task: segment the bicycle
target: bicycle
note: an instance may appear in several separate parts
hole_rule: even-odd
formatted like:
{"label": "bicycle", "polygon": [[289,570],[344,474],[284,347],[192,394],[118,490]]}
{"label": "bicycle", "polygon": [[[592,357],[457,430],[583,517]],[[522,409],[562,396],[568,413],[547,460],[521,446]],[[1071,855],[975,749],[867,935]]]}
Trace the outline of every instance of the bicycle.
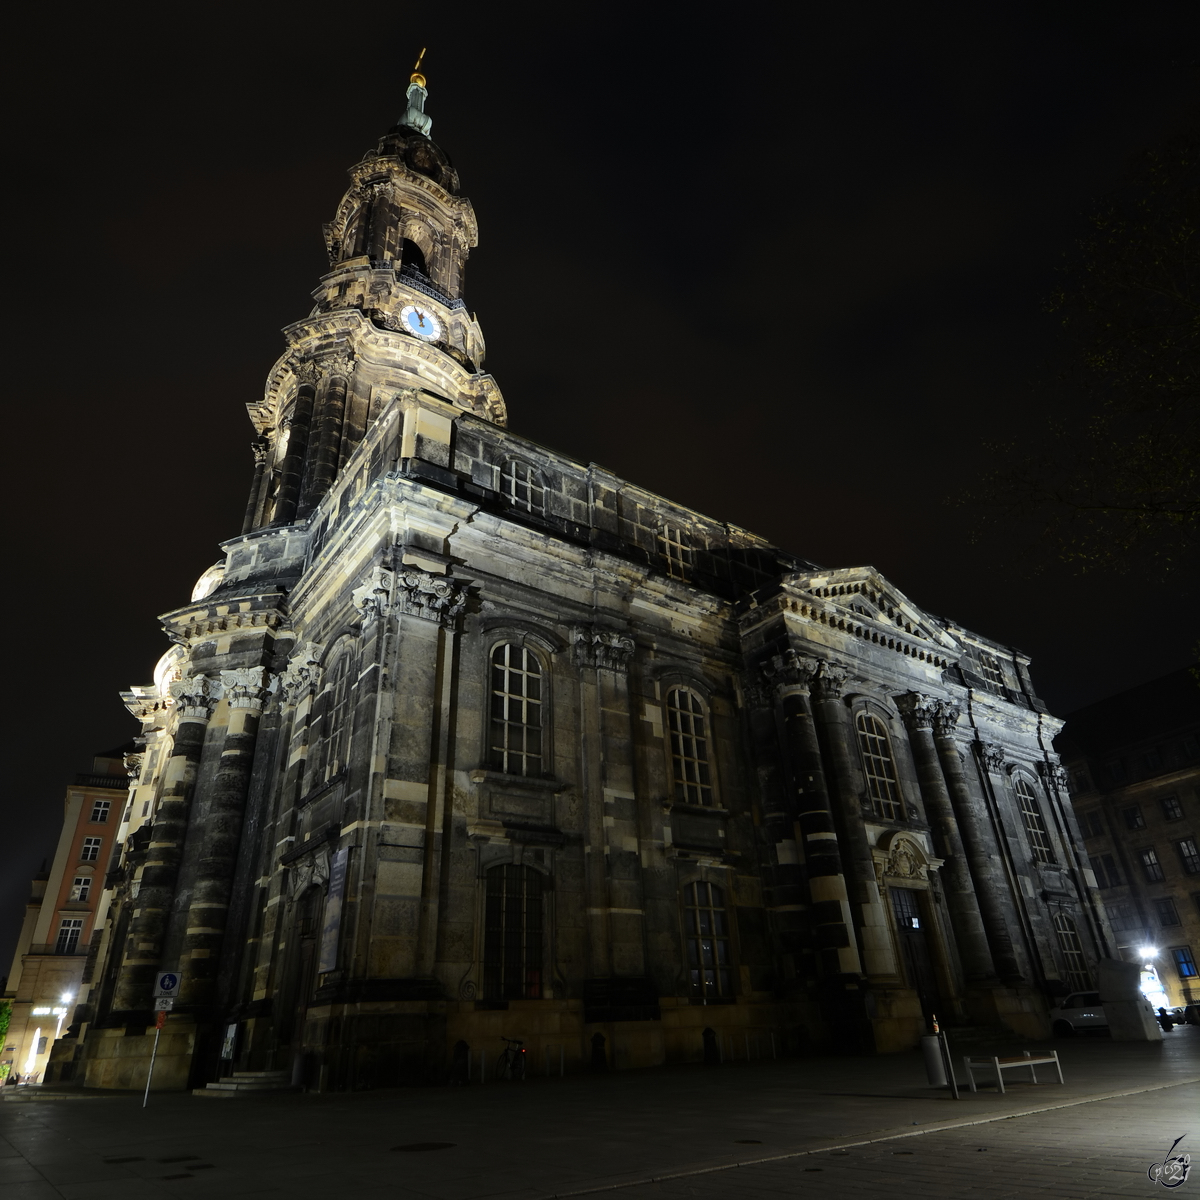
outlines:
{"label": "bicycle", "polygon": [[503,1041],[507,1043],[505,1050],[501,1053],[497,1061],[496,1076],[498,1080],[510,1079],[525,1081],[526,1051],[521,1040],[502,1037]]}

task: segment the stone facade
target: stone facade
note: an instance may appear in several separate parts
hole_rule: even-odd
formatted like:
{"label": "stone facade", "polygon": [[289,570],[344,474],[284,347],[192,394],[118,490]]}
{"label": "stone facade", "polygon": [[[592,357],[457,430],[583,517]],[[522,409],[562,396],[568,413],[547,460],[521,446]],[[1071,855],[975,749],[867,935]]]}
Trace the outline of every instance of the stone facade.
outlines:
{"label": "stone facade", "polygon": [[523,1038],[535,1064],[630,1066],[701,1058],[708,1027],[725,1054],[821,1046],[889,1051],[913,1046],[934,1010],[947,1021],[1044,1032],[1047,982],[1090,970],[1107,945],[1051,742],[1060,725],[1033,694],[1026,658],[921,610],[870,567],[823,571],[751,535],[510,433],[498,385],[482,369],[483,337],[461,294],[476,219],[443,152],[427,137],[423,82],[414,77],[406,116],[351,173],[351,187],[326,232],[331,265],[250,414],[257,430],[255,478],[244,529],[164,625],[172,644],[151,684],[126,694],[146,746],[125,853],[115,879],[101,969],[79,1020],[90,1084],[132,1086],[100,1047],[150,1019],[154,973],[179,968],[183,990],[166,1026],[191,1053],[193,1083],[213,1078],[231,1024],[240,1067],[292,1070],[298,1083],[334,1090],[446,1077],[458,1041],[492,1057],[502,1035]]}
{"label": "stone facade", "polygon": [[[1200,1002],[1200,680],[1186,668],[1072,713],[1055,744],[1070,775],[1073,802],[1120,957],[1132,961],[1151,961],[1172,1005]],[[1155,952],[1148,960],[1144,948]]]}

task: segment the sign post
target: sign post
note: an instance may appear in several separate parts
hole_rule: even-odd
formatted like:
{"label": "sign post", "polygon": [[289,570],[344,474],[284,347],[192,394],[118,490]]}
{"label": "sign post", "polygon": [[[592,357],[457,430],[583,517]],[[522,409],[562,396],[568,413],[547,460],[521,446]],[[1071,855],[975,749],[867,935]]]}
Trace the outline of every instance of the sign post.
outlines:
{"label": "sign post", "polygon": [[164,1026],[167,1013],[172,1009],[179,989],[180,979],[178,972],[161,972],[156,976],[154,994],[156,1013],[155,1034],[142,1108],[147,1106],[161,1031]]}

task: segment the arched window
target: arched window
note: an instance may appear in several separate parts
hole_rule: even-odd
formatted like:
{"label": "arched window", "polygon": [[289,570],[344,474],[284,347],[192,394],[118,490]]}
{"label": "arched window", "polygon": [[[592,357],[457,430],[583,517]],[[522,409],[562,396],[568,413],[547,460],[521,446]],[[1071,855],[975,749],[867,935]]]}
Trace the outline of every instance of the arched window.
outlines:
{"label": "arched window", "polygon": [[422,275],[428,276],[425,256],[417,243],[408,238],[401,238],[401,265],[418,272]]}
{"label": "arched window", "polygon": [[1072,991],[1088,990],[1093,987],[1081,943],[1074,920],[1068,914],[1060,912],[1054,917],[1054,925],[1067,974],[1067,982]]}
{"label": "arched window", "polygon": [[878,817],[895,821],[904,819],[904,809],[886,729],[881,721],[871,713],[861,711],[856,718],[856,728],[863,765],[873,809]]}
{"label": "arched window", "polygon": [[677,802],[708,806],[713,803],[705,708],[703,700],[694,692],[686,688],[674,688],[667,695],[667,711],[673,769],[675,798]]}
{"label": "arched window", "polygon": [[1014,790],[1018,798],[1031,850],[1035,861],[1042,863],[1053,863],[1055,859],[1038,800],[1033,787],[1025,777],[1018,775],[1014,779]]}
{"label": "arched window", "polygon": [[690,580],[692,568],[692,551],[690,539],[687,533],[680,525],[664,523],[659,531],[659,543],[668,575],[685,582]]}
{"label": "arched window", "polygon": [[706,1001],[731,997],[733,992],[728,922],[723,891],[719,886],[703,882],[689,884],[685,891],[685,938],[691,998]]}
{"label": "arched window", "polygon": [[488,869],[486,876],[484,962],[484,991],[488,1000],[539,999],[542,995],[543,921],[543,879],[535,868],[505,864]]}
{"label": "arched window", "polygon": [[351,695],[352,691],[353,655],[347,648],[338,655],[328,670],[323,697],[323,707],[318,735],[320,740],[314,775],[314,783],[319,784],[331,778],[347,766],[352,722]]}
{"label": "arched window", "polygon": [[489,755],[491,768],[509,774],[527,776],[542,775],[542,671],[536,656],[525,647],[512,643],[503,643],[495,647],[492,656],[491,683],[491,709]]}
{"label": "arched window", "polygon": [[517,460],[510,460],[504,464],[501,474],[501,489],[506,498],[512,506],[532,514],[540,515],[544,513],[544,488],[539,473],[532,467]]}

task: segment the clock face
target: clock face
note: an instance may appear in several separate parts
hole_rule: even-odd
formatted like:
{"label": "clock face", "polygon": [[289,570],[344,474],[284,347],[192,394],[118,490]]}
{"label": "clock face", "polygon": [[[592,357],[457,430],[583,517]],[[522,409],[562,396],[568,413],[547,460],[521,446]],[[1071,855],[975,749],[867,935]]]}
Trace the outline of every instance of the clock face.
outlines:
{"label": "clock face", "polygon": [[404,330],[426,341],[436,341],[441,337],[442,329],[440,322],[429,310],[418,306],[408,305],[400,313],[401,326]]}

